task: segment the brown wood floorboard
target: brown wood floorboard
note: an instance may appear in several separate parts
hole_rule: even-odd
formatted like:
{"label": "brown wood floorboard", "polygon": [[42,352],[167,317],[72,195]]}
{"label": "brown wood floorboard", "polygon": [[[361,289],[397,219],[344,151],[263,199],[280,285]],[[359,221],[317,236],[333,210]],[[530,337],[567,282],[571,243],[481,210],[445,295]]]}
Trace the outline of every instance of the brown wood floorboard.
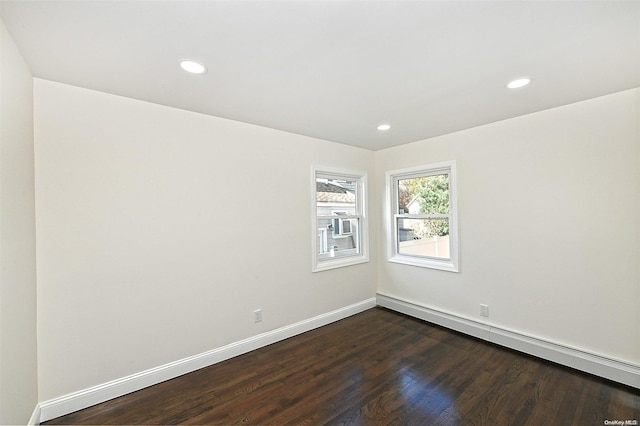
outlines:
{"label": "brown wood floorboard", "polygon": [[350,424],[379,425],[604,425],[605,420],[640,420],[640,391],[475,339],[444,328],[380,308],[375,308],[329,325],[162,383],[44,423],[53,425],[120,424],[248,424],[283,425]]}

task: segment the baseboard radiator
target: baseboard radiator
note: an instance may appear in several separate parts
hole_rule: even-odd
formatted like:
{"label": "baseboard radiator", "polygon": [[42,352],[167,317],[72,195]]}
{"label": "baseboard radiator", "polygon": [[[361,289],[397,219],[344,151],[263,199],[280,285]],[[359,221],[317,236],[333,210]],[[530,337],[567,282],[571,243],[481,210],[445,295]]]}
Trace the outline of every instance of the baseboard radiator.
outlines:
{"label": "baseboard radiator", "polygon": [[636,388],[640,389],[640,366],[545,340],[514,331],[505,329],[440,311],[396,298],[378,293],[376,299],[376,305],[398,312],[435,324],[493,343],[604,378]]}

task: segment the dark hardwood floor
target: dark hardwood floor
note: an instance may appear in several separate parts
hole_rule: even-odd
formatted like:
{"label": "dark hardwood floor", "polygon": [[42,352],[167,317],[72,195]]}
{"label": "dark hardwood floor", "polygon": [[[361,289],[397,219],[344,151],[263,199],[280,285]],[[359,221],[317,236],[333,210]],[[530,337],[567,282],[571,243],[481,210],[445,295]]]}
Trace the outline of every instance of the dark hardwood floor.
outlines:
{"label": "dark hardwood floor", "polygon": [[450,425],[461,424],[482,425],[604,425],[606,420],[640,420],[640,391],[477,340],[391,311],[376,308],[338,322],[180,377],[45,423],[50,424],[341,424]]}

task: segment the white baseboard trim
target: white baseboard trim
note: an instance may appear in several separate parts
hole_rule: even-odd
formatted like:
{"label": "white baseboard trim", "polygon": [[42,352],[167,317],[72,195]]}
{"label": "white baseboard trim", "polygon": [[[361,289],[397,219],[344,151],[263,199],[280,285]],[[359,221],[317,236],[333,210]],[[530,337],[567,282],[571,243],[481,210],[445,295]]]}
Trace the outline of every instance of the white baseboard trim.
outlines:
{"label": "white baseboard trim", "polygon": [[515,331],[497,327],[470,319],[447,313],[389,296],[377,293],[377,305],[469,335],[512,349],[579,370],[636,388],[640,388],[640,365],[625,362],[545,340]]}
{"label": "white baseboard trim", "polygon": [[39,420],[35,425],[91,406],[165,381],[214,364],[297,335],[323,326],[375,307],[377,299],[371,298],[324,314],[267,332],[218,348],[122,378],[53,399],[40,403],[36,409],[38,413],[34,412],[35,419]]}
{"label": "white baseboard trim", "polygon": [[27,426],[35,426],[40,424],[41,418],[41,409],[40,404],[37,404],[29,420],[28,421]]}

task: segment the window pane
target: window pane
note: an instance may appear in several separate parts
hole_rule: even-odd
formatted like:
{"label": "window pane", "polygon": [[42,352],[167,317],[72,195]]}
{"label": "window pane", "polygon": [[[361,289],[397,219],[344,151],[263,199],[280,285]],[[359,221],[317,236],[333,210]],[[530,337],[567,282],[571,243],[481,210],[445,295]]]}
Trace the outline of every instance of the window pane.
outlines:
{"label": "window pane", "polygon": [[357,182],[352,180],[326,179],[316,178],[316,200],[317,216],[328,216],[345,214],[352,215],[356,215],[356,194]]}
{"label": "window pane", "polygon": [[334,219],[318,219],[317,234],[318,241],[317,246],[319,255],[321,260],[357,255],[360,254],[360,238],[359,231],[360,219],[356,218],[346,219],[338,217]]}
{"label": "window pane", "polygon": [[404,255],[450,259],[449,240],[449,218],[427,219],[417,219],[397,218],[398,236],[398,253]]}
{"label": "window pane", "polygon": [[398,214],[449,214],[449,174],[441,174],[439,175],[406,179],[402,179],[398,181]]}

